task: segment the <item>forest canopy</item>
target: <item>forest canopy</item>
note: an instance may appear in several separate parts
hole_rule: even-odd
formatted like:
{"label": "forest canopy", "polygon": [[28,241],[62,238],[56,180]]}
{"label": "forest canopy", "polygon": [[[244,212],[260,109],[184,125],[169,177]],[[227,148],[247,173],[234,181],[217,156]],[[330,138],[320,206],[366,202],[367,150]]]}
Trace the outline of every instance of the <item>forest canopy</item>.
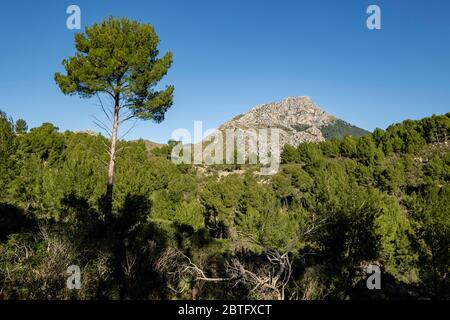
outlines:
{"label": "forest canopy", "polygon": [[[279,173],[272,176],[258,176],[254,166],[242,165],[238,168],[232,165],[211,166],[175,165],[169,160],[172,144],[149,149],[145,141],[119,141],[117,161],[112,215],[105,214],[102,202],[108,157],[103,148],[107,138],[99,134],[63,132],[49,122],[30,130],[23,119],[15,122],[4,113],[0,113],[0,299],[285,299],[432,298],[449,299],[450,181],[450,114],[435,116],[416,121],[408,120],[358,138],[347,136],[315,144],[306,142],[297,148],[285,146]],[[383,289],[370,291],[365,288],[365,267],[370,264],[381,266]],[[81,268],[81,290],[66,289],[67,267],[75,264]]]}

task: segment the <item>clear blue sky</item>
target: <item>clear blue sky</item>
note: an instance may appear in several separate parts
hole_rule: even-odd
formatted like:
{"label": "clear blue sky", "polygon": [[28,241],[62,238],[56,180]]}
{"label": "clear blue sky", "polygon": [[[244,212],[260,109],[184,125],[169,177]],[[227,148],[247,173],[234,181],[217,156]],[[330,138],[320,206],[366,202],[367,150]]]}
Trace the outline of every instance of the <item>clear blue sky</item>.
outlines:
{"label": "clear blue sky", "polygon": [[[243,0],[152,0],[142,1],[94,0],[86,1],[74,0],[32,1],[17,0],[2,2],[0,6],[0,37],[2,44],[0,54],[0,108],[15,119],[24,118],[32,128],[44,122],[52,122],[62,130],[96,129],[89,114],[100,115],[94,100],[81,99],[76,96],[64,96],[53,81],[53,72],[62,71],[61,60],[74,53],[74,31],[66,29],[66,7],[71,4],[80,5],[82,12],[82,28],[110,16],[123,16],[152,24],[161,38],[161,52],[173,51],[174,63],[163,83],[172,83],[176,87],[174,104],[163,123],[141,122],[127,138],[132,139],[140,137],[166,143],[175,128],[185,128],[192,130],[194,120],[203,120],[206,128],[214,127],[257,104],[276,101],[288,96],[308,95],[323,109],[349,122],[370,130],[409,118],[414,119],[450,111],[450,0],[392,0],[388,1],[334,0],[285,1]],[[366,29],[366,9],[369,4],[378,4],[382,11],[382,29],[377,32]]]}

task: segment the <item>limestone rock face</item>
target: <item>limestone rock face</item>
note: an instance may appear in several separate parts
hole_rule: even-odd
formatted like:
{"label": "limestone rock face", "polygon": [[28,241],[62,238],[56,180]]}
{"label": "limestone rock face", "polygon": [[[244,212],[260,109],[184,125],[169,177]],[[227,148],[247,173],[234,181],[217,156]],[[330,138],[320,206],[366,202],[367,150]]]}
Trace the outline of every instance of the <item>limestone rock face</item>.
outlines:
{"label": "limestone rock face", "polygon": [[302,96],[300,97],[289,97],[279,102],[258,105],[246,113],[238,116],[220,126],[218,130],[223,131],[227,129],[271,129],[275,128],[280,129],[280,145],[289,144],[293,146],[297,146],[301,143],[306,142],[320,142],[326,139],[322,133],[321,128],[334,124],[336,122],[336,118],[317,107],[309,97]]}
{"label": "limestone rock face", "polygon": [[[214,147],[220,142],[224,146],[230,140],[235,146],[243,146],[248,149],[249,154],[269,154],[274,146],[273,141],[277,141],[274,152],[281,149],[287,144],[296,147],[302,143],[309,142],[316,143],[334,138],[341,138],[347,135],[358,137],[367,134],[367,131],[352,125],[329,114],[317,107],[309,97],[301,96],[297,97],[289,97],[279,102],[258,105],[247,112],[237,116],[221,125],[216,131],[219,135],[212,134],[196,144],[193,151],[195,156],[199,156],[198,152],[202,152],[207,145]],[[265,140],[255,143],[248,143],[256,138]],[[278,136],[273,136],[273,129],[278,129]],[[227,140],[227,136],[233,138]]]}

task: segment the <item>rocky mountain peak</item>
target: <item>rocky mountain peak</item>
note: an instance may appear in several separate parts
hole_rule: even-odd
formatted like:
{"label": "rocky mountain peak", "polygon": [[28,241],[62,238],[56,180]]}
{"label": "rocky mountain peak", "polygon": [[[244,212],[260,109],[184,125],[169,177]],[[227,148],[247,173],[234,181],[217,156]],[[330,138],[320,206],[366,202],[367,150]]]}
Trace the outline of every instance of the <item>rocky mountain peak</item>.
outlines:
{"label": "rocky mountain peak", "polygon": [[288,144],[296,146],[304,142],[318,142],[335,137],[339,138],[345,135],[350,135],[359,136],[367,133],[365,130],[358,128],[338,119],[322,110],[307,96],[294,96],[285,98],[281,101],[258,105],[246,113],[237,116],[221,125],[218,130],[233,129],[255,129],[276,128],[281,130],[281,145]]}

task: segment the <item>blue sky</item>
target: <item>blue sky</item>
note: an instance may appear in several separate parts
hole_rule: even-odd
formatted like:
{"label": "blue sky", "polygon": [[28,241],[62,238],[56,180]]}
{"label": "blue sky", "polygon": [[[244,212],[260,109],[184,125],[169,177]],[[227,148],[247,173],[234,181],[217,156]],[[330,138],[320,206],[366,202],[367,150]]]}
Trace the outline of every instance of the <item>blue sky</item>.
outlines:
{"label": "blue sky", "polygon": [[[150,0],[30,1],[16,0],[2,3],[0,9],[0,35],[2,43],[0,65],[0,108],[15,119],[24,118],[32,128],[44,122],[52,122],[62,130],[97,130],[90,115],[101,115],[95,101],[61,94],[53,79],[54,72],[62,70],[61,61],[74,53],[74,31],[66,29],[66,8],[71,4],[79,5],[82,12],[82,28],[110,16],[123,16],[152,24],[161,38],[160,52],[173,51],[174,64],[162,84],[175,84],[175,101],[162,124],[142,122],[126,137],[132,140],[141,137],[159,142],[166,142],[175,128],[185,128],[193,131],[193,120],[203,120],[205,129],[212,128],[258,104],[280,100],[288,96],[308,95],[326,111],[354,124],[369,130],[407,119],[415,119],[450,111],[450,0],[398,0],[382,1],[342,0],[279,1],[249,0]],[[382,14],[382,30],[368,30],[366,26],[366,9],[370,3],[380,5]]]}

